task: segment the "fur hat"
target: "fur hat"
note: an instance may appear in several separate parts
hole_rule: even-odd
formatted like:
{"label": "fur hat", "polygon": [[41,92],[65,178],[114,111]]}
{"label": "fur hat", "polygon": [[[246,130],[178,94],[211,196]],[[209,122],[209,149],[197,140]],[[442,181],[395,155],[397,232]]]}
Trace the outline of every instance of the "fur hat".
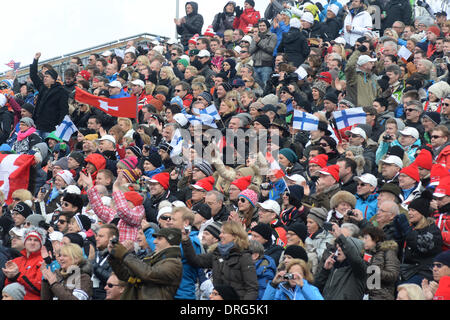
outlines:
{"label": "fur hat", "polygon": [[348,203],[352,208],[355,208],[356,204],[356,197],[351,193],[347,191],[338,191],[330,200],[330,208],[335,208],[337,207],[339,203],[344,202]]}

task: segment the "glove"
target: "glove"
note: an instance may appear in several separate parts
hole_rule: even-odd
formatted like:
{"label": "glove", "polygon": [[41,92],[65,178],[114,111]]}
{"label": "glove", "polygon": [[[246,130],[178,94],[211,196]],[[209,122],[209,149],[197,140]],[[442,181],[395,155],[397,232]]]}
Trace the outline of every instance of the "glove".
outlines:
{"label": "glove", "polygon": [[389,77],[385,75],[379,80],[378,79],[378,83],[380,87],[383,91],[387,90],[389,87]]}
{"label": "glove", "polygon": [[122,260],[127,253],[128,251],[129,250],[120,243],[117,243],[113,248],[111,252],[111,255],[115,258],[121,260]]}
{"label": "glove", "polygon": [[243,9],[239,6],[238,5],[235,9],[236,17],[240,17],[242,14],[243,13]]}
{"label": "glove", "polygon": [[423,5],[424,7],[424,3],[420,0],[418,0],[416,3],[417,5],[422,7]]}
{"label": "glove", "polygon": [[364,53],[368,51],[367,47],[365,45],[361,45],[358,47],[358,51],[361,51],[359,52]]}
{"label": "glove", "polygon": [[408,234],[410,230],[409,222],[404,214],[399,214],[397,215],[396,215],[393,221],[394,223],[394,225],[401,235],[404,236]]}

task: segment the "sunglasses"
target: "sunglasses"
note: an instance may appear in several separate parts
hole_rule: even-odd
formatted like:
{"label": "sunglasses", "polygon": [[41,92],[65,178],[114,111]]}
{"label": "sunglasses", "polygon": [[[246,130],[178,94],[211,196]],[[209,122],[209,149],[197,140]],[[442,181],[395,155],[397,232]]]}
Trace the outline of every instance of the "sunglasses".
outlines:
{"label": "sunglasses", "polygon": [[433,135],[432,134],[431,139],[436,139],[441,138],[444,136]]}
{"label": "sunglasses", "polygon": [[322,147],[328,147],[329,145],[325,143],[320,143],[319,145]]}
{"label": "sunglasses", "polygon": [[63,224],[67,223],[67,220],[62,220],[60,219],[56,222],[62,224]]}
{"label": "sunglasses", "polygon": [[106,286],[109,288],[113,288],[115,286],[121,286],[118,284],[106,283]]}
{"label": "sunglasses", "polygon": [[240,53],[248,53],[248,51],[240,51]]}
{"label": "sunglasses", "polygon": [[240,199],[239,197],[239,201],[242,203],[246,203],[247,200],[246,199],[241,197]]}
{"label": "sunglasses", "polygon": [[405,109],[405,112],[411,112],[416,111],[416,109]]}
{"label": "sunglasses", "polygon": [[175,89],[175,92],[181,92],[183,90],[177,89]]}
{"label": "sunglasses", "polygon": [[439,269],[443,267],[444,265],[441,263],[433,263],[432,266],[432,268],[437,267]]}
{"label": "sunglasses", "polygon": [[171,53],[171,56],[177,56],[177,54],[175,53]]}
{"label": "sunglasses", "polygon": [[359,138],[360,136],[356,134],[351,134],[350,137],[353,138]]}
{"label": "sunglasses", "polygon": [[363,187],[369,185],[366,183],[358,183],[357,186],[359,186]]}
{"label": "sunglasses", "polygon": [[448,103],[443,103],[444,106],[450,106],[450,104]]}
{"label": "sunglasses", "polygon": [[159,218],[165,221],[167,221],[171,220],[171,217],[170,216],[162,216]]}

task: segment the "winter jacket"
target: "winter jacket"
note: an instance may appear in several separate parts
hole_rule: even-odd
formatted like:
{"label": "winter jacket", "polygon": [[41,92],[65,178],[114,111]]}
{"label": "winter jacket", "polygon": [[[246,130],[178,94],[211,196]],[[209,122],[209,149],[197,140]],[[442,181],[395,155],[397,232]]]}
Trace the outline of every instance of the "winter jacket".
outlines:
{"label": "winter jacket", "polygon": [[234,12],[230,13],[226,13],[226,8],[230,3],[235,5],[234,6],[236,7],[236,3],[233,1],[228,1],[224,7],[223,12],[216,14],[215,16],[212,24],[214,32],[223,34],[225,30],[233,29],[233,23],[235,19],[235,17]]}
{"label": "winter jacket", "polygon": [[[52,300],[56,299],[61,300],[89,300],[92,296],[92,283],[91,279],[92,273],[92,266],[88,261],[84,260],[80,265],[78,270],[80,277],[78,278],[76,269],[69,273],[66,273],[61,270],[55,270],[57,281],[51,285],[46,280],[42,281],[41,300]],[[79,286],[79,287],[72,288],[74,280]]]}
{"label": "winter jacket", "polygon": [[17,282],[25,287],[26,292],[24,300],[40,300],[40,295],[42,280],[42,273],[40,269],[43,262],[40,250],[36,252],[32,253],[28,256],[25,248],[21,252],[22,256],[11,260],[19,267],[19,273],[13,278],[6,278],[5,282],[5,286],[11,283]]}
{"label": "winter jacket", "polygon": [[306,279],[303,279],[303,288],[297,285],[293,288],[289,286],[288,282],[283,282],[276,286],[271,283],[267,287],[265,291],[264,296],[262,300],[324,300],[318,288],[309,283]]}
{"label": "winter jacket", "polygon": [[170,191],[167,191],[158,197],[152,196],[150,197],[146,196],[143,205],[145,209],[145,217],[148,222],[158,223],[156,219],[157,218],[158,210],[159,203],[164,200],[167,200],[171,202],[178,200],[171,193]]}
{"label": "winter jacket", "polygon": [[347,86],[346,89],[347,95],[346,99],[350,101],[355,105],[364,107],[365,106],[371,106],[373,102],[377,97],[377,95],[379,88],[376,75],[372,73],[366,73],[359,69],[357,65],[357,61],[361,53],[359,50],[355,50],[353,54],[350,57],[346,65],[345,70],[345,74],[347,82]]}
{"label": "winter jacket", "polygon": [[419,197],[424,189],[424,188],[421,183],[422,182],[419,182],[411,193],[405,198],[405,190],[402,190],[403,194],[402,195],[404,200],[403,201],[401,204],[402,207],[406,210],[408,210],[408,207],[411,202],[415,199]]}
{"label": "winter jacket", "polygon": [[191,14],[184,16],[185,22],[176,27],[177,31],[181,38],[181,42],[184,46],[188,46],[188,41],[196,34],[202,34],[202,29],[204,22],[203,16],[198,13],[198,3],[191,1],[187,2],[185,6],[189,4],[192,6],[193,10]]}
{"label": "winter jacket", "polygon": [[304,35],[299,29],[291,27],[287,33],[283,33],[282,39],[280,44],[278,48],[278,53],[285,53],[287,56],[287,60],[292,63],[295,67],[299,67],[306,59],[309,55],[310,51],[307,40]]}
{"label": "winter jacket", "polygon": [[442,251],[450,250],[450,213],[449,215],[450,209],[450,204],[447,204],[447,205],[441,208],[439,208],[438,213],[434,215],[435,222],[437,227],[441,230],[441,234],[443,239],[443,244]]}
{"label": "winter jacket", "polygon": [[342,27],[342,21],[335,17],[330,19],[327,18],[324,22],[320,23],[322,31],[322,33],[324,37],[324,41],[331,41],[335,39],[339,36],[339,32]]}
{"label": "winter jacket", "polygon": [[[374,249],[366,252],[372,257],[367,256],[368,257],[367,266],[369,268],[374,266],[379,267],[380,272],[381,289],[373,289],[369,290],[369,300],[395,300],[395,291],[400,271],[400,262],[397,256],[398,250],[398,244],[394,241],[391,240],[378,243]],[[369,275],[373,274],[374,271],[366,270]]]}
{"label": "winter jacket", "polygon": [[30,76],[35,88],[39,91],[39,95],[37,99],[33,115],[33,119],[37,129],[46,132],[52,132],[62,122],[64,117],[68,114],[68,93],[60,83],[56,82],[49,88],[46,87],[41,79],[38,75],[38,60],[34,59],[33,63],[30,67]]}
{"label": "winter jacket", "polygon": [[386,18],[382,20],[382,30],[387,28],[391,28],[395,21],[401,21],[405,23],[405,25],[412,25],[411,17],[412,19],[412,10],[411,3],[407,0],[391,0],[387,1],[386,5],[383,9],[387,14]]}
{"label": "winter jacket", "polygon": [[114,258],[110,256],[109,261],[113,271],[120,280],[127,282],[126,288],[121,297],[121,300],[173,300],[180,283],[182,276],[181,252],[179,246],[172,246],[146,257],[141,260],[134,254],[128,253],[121,259]]}
{"label": "winter jacket", "polygon": [[267,31],[267,32],[263,34],[259,32],[260,42],[252,41],[249,48],[249,52],[252,56],[253,62],[254,62],[253,67],[272,67],[273,53],[277,44],[277,35],[271,32]]}
{"label": "winter jacket", "polygon": [[244,10],[240,17],[235,17],[233,24],[233,29],[240,29],[246,33],[248,32],[247,28],[249,25],[256,26],[261,17],[260,13],[253,8],[249,8]]}
{"label": "winter jacket", "polygon": [[362,244],[360,246],[356,245],[356,241],[361,241],[353,238],[347,238],[342,235],[336,239],[336,243],[340,245],[346,258],[342,263],[335,262],[333,267],[329,270],[322,268],[315,280],[314,285],[318,287],[322,294],[325,300],[362,300],[364,293],[366,282],[366,266],[361,254]]}
{"label": "winter jacket", "polygon": [[[181,282],[175,296],[175,299],[187,299],[192,300],[196,299],[196,284],[201,271],[198,267],[193,265],[189,263],[189,259],[188,254],[182,244],[180,244],[182,257],[183,273]],[[190,235],[190,239],[191,247],[195,254],[199,255],[203,253],[203,248],[198,237],[198,231],[191,231]]]}
{"label": "winter jacket", "polygon": [[321,23],[315,20],[313,25],[308,29],[302,29],[302,32],[305,37],[305,38],[309,39],[310,38],[320,38],[324,39],[325,38],[322,26],[323,26]]}
{"label": "winter jacket", "polygon": [[420,275],[428,279],[432,279],[432,274],[431,267],[434,257],[442,251],[442,247],[443,241],[441,232],[432,218],[424,218],[426,220],[410,227],[409,228],[404,235],[404,241],[403,250],[401,254],[401,262],[414,268],[414,275]]}
{"label": "winter jacket", "polygon": [[356,194],[355,195],[357,200],[355,208],[359,210],[363,213],[363,217],[368,220],[377,213],[378,209],[377,205],[378,203],[378,194],[374,193],[369,195],[366,199],[363,199],[360,195]]}
{"label": "winter jacket", "polygon": [[15,141],[12,147],[12,150],[19,154],[23,154],[26,153],[32,149],[32,147],[38,143],[42,142],[41,138],[37,133],[33,132],[20,141],[18,140]]}
{"label": "winter jacket", "polygon": [[315,274],[319,263],[321,260],[324,253],[327,249],[327,245],[334,245],[334,236],[330,233],[325,230],[320,228],[317,232],[308,236],[305,241],[305,247],[308,257],[308,261],[310,264],[312,273]]}
{"label": "winter jacket", "polygon": [[95,258],[92,262],[92,267],[93,275],[92,279],[93,283],[93,293],[92,300],[104,300],[106,296],[106,292],[104,288],[107,282],[107,281],[111,274],[112,270],[111,266],[109,264],[108,259],[109,253],[107,249],[100,252],[97,250],[95,254]]}
{"label": "winter jacket", "polygon": [[283,3],[286,2],[293,6],[295,1],[289,0],[291,1],[281,0],[276,0],[271,3],[269,3],[265,10],[264,14],[264,18],[268,20],[271,20],[276,17],[277,14],[281,12],[284,8]]}
{"label": "winter jacket", "polygon": [[446,167],[450,167],[450,144],[448,144],[448,145],[441,149],[438,150],[441,150],[435,153],[435,154],[438,153],[435,156],[436,163],[441,164]]}
{"label": "winter jacket", "polygon": [[277,266],[278,266],[280,259],[281,256],[284,250],[283,247],[280,246],[275,244],[275,243],[266,242],[264,245],[264,255],[271,257],[274,261]]}
{"label": "winter jacket", "polygon": [[14,123],[14,116],[12,112],[8,111],[7,107],[1,107],[0,110],[0,144],[4,144],[8,139],[13,129]]}
{"label": "winter jacket", "polygon": [[276,34],[277,38],[277,43],[275,48],[273,52],[273,55],[275,58],[278,52],[278,48],[281,42],[283,35],[283,33],[287,33],[290,29],[290,25],[286,25],[283,21],[280,21],[279,24],[278,28],[271,27],[270,32]]}
{"label": "winter jacket", "polygon": [[255,266],[258,282],[258,300],[262,299],[267,286],[274,277],[275,275],[277,266],[272,258],[266,255],[265,255],[260,259],[255,262]]}
{"label": "winter jacket", "polygon": [[394,142],[389,143],[382,141],[381,141],[379,146],[376,152],[376,163],[378,164],[379,162],[382,158],[387,152],[389,148],[389,147],[398,146],[403,149],[408,156],[409,159],[411,163],[414,162],[416,155],[417,150],[421,145],[422,144],[420,139],[418,139],[415,143],[408,147],[403,147],[398,140],[392,141]]}
{"label": "winter jacket", "polygon": [[303,203],[311,207],[322,207],[328,210],[330,210],[330,201],[333,195],[340,191],[340,185],[337,183],[326,189],[320,193],[315,193],[308,196],[305,195],[302,200]]}
{"label": "winter jacket", "polygon": [[258,296],[258,282],[255,267],[250,254],[248,250],[241,251],[234,246],[230,251],[227,257],[222,257],[218,248],[209,253],[198,255],[195,254],[191,241],[181,241],[188,263],[197,268],[208,268],[212,269],[212,277],[214,286],[223,284],[231,286],[235,289],[241,300],[256,300]]}
{"label": "winter jacket", "polygon": [[[363,36],[368,31],[372,31],[372,18],[370,14],[363,8],[359,8],[352,14],[353,9],[347,15],[344,20],[344,38],[347,44],[354,46],[357,39]],[[351,26],[351,30],[349,33],[346,29],[347,24]]]}

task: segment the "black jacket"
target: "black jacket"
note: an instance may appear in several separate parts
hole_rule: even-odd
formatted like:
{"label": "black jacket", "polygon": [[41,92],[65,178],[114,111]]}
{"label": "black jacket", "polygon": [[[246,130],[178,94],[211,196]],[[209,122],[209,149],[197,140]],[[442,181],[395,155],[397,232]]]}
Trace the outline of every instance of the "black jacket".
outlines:
{"label": "black jacket", "polygon": [[224,33],[225,30],[234,29],[233,27],[233,23],[235,18],[235,16],[234,12],[230,13],[226,12],[225,8],[231,3],[235,5],[236,7],[236,3],[233,1],[228,1],[226,5],[224,7],[223,12],[221,12],[215,15],[212,25],[214,30],[214,32]]}
{"label": "black jacket", "polygon": [[342,27],[342,21],[335,17],[336,18],[328,19],[328,18],[323,22],[320,23],[321,29],[322,32],[324,37],[324,41],[331,41],[335,39],[339,36],[339,31]]}
{"label": "black jacket", "polygon": [[189,39],[193,37],[196,34],[202,34],[202,29],[204,22],[203,16],[198,13],[198,3],[190,1],[186,3],[186,5],[190,4],[193,8],[193,12],[183,18],[187,21],[176,28],[178,33],[181,37],[181,43],[187,47]]}
{"label": "black jacket", "polygon": [[143,205],[145,209],[146,217],[147,222],[152,222],[157,224],[158,207],[160,202],[164,200],[167,200],[171,202],[172,202],[178,199],[169,192],[171,191],[165,191],[161,196],[157,197],[152,196],[150,197],[146,197],[144,201]]}
{"label": "black jacket", "polygon": [[382,30],[392,27],[393,23],[396,21],[401,21],[405,23],[405,25],[412,25],[412,8],[409,0],[391,0],[387,1],[386,5],[383,9],[386,13],[386,18],[382,20]]}
{"label": "black jacket", "polygon": [[95,258],[92,262],[93,272],[94,277],[93,284],[93,293],[92,300],[104,300],[106,296],[106,291],[103,289],[106,285],[107,281],[111,274],[112,268],[109,263],[108,260],[109,253],[108,250],[96,251]]}
{"label": "black jacket", "polygon": [[282,40],[278,48],[278,53],[286,53],[288,62],[292,62],[294,66],[299,67],[306,59],[309,55],[310,51],[307,41],[303,33],[299,29],[291,27],[287,33],[283,33]]}
{"label": "black jacket", "polygon": [[1,108],[0,109],[0,144],[4,144],[7,140],[9,137],[14,125],[14,116],[12,112],[8,111],[7,107],[3,107]]}
{"label": "black jacket", "polygon": [[58,81],[49,88],[46,87],[41,79],[38,75],[38,60],[35,59],[30,67],[30,77],[35,87],[39,92],[39,93],[33,115],[33,119],[37,129],[46,132],[52,132],[62,121],[68,113],[68,93]]}

